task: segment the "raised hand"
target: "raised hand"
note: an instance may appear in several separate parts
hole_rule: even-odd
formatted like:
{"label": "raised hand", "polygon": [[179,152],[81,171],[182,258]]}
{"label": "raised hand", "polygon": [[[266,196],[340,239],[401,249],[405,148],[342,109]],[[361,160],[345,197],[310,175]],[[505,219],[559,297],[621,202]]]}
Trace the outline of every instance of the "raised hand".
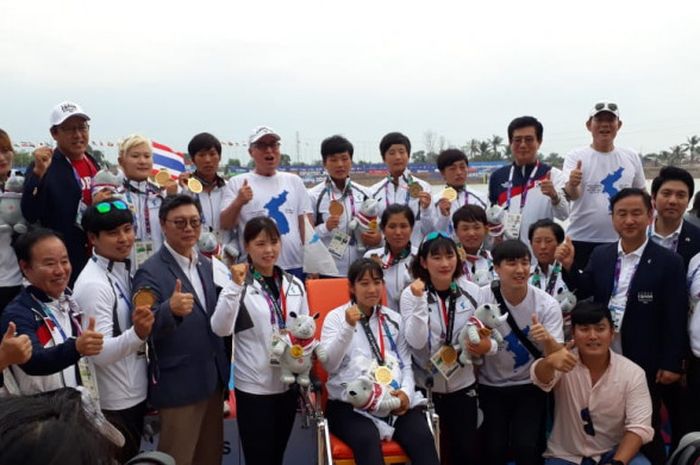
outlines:
{"label": "raised hand", "polygon": [[578,359],[571,351],[575,345],[575,341],[569,341],[566,345],[557,351],[547,356],[547,361],[555,370],[566,373],[572,370],[575,366]]}
{"label": "raised hand", "polygon": [[542,194],[547,196],[554,201],[554,200],[558,200],[558,195],[555,188],[553,183],[551,180],[551,169],[545,176],[545,177],[540,183],[540,187]]}
{"label": "raised hand", "polygon": [[151,332],[155,317],[149,306],[145,305],[135,307],[132,318],[134,329],[138,337],[142,340],[146,340]]}
{"label": "raised hand", "polygon": [[331,231],[337,228],[339,224],[340,220],[340,216],[338,215],[329,215],[325,223],[327,231]]}
{"label": "raised hand", "polygon": [[429,206],[431,202],[431,194],[427,191],[422,191],[418,196],[419,203],[420,207],[424,209],[429,207]]}
{"label": "raised hand", "polygon": [[577,163],[576,168],[571,171],[569,176],[568,185],[572,188],[578,188],[581,183],[583,174],[582,171],[582,161],[578,159]]}
{"label": "raised hand", "polygon": [[423,294],[425,290],[425,284],[420,278],[416,278],[410,285],[410,289],[413,295],[417,297],[421,297]]}
{"label": "raised hand", "polygon": [[575,249],[572,243],[570,236],[566,236],[564,242],[557,247],[554,254],[555,260],[559,261],[565,270],[570,271],[574,261],[575,253]]}
{"label": "raised hand", "polygon": [[30,339],[27,335],[16,336],[16,325],[12,322],[10,322],[7,330],[0,344],[0,368],[14,364],[21,364],[26,362],[31,358],[32,352],[32,347]]}
{"label": "raised hand", "polygon": [[248,271],[248,267],[247,263],[239,263],[231,266],[230,269],[232,281],[239,285],[243,285],[246,276]]}
{"label": "raised hand", "polygon": [[90,316],[88,326],[76,340],[76,348],[79,353],[84,356],[90,356],[99,354],[102,350],[103,346],[103,335],[95,330],[95,318]]}
{"label": "raised hand", "polygon": [[34,174],[41,178],[45,174],[49,167],[51,163],[52,159],[52,149],[48,147],[39,147],[33,152],[34,162],[34,166],[33,170]]}
{"label": "raised hand", "polygon": [[539,321],[536,313],[532,314],[530,329],[528,334],[534,341],[543,344],[548,341],[552,337],[549,333]]}
{"label": "raised hand", "polygon": [[243,185],[241,187],[235,200],[241,207],[251,201],[253,197],[253,192],[252,188],[248,184],[247,179],[244,179]]}
{"label": "raised hand", "polygon": [[448,199],[444,198],[441,198],[438,202],[437,204],[439,211],[442,216],[449,216],[449,215],[451,208],[451,203]]}
{"label": "raised hand", "polygon": [[352,305],[346,309],[345,316],[346,321],[349,325],[354,327],[359,320],[361,319],[363,314],[357,306],[358,305]]}
{"label": "raised hand", "polygon": [[169,300],[169,303],[172,313],[177,316],[182,317],[189,315],[192,311],[194,304],[194,296],[190,293],[183,293],[181,281],[177,278],[175,288]]}

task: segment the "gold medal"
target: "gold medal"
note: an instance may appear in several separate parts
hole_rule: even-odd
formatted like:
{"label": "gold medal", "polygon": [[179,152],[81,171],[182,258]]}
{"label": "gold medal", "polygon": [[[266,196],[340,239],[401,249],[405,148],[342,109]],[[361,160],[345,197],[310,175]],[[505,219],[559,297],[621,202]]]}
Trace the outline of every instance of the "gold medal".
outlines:
{"label": "gold medal", "polygon": [[332,200],[329,205],[328,212],[329,210],[330,215],[335,216],[339,216],[343,214],[344,210],[343,204],[340,202],[336,200]]}
{"label": "gold medal", "polygon": [[389,385],[392,381],[393,378],[391,370],[385,366],[380,366],[375,369],[374,374],[376,382],[383,385]]}
{"label": "gold medal", "polygon": [[457,248],[458,254],[461,260],[464,261],[467,259],[467,254],[460,242],[457,246]]}
{"label": "gold medal", "polygon": [[444,345],[441,349],[440,357],[443,362],[447,364],[452,364],[456,362],[457,358],[457,353],[453,346]]}
{"label": "gold medal", "polygon": [[419,194],[423,192],[423,190],[422,186],[418,183],[414,181],[408,185],[409,194],[412,198],[416,198],[420,195]]}
{"label": "gold medal", "polygon": [[447,187],[441,192],[440,197],[446,199],[450,202],[452,202],[456,200],[458,196],[458,195],[457,191],[453,188],[451,187]]}
{"label": "gold medal", "polygon": [[374,219],[368,222],[368,229],[371,230],[376,230],[378,226],[377,220],[375,219]]}
{"label": "gold medal", "polygon": [[152,307],[156,304],[157,300],[154,291],[147,287],[139,289],[134,295],[132,299],[134,307],[145,306]]}
{"label": "gold medal", "polygon": [[197,194],[201,193],[203,190],[203,186],[201,182],[197,179],[192,177],[188,179],[187,184],[189,190],[194,193]]}
{"label": "gold medal", "polygon": [[163,169],[163,170],[158,171],[154,177],[155,182],[161,187],[165,187],[171,179],[169,172],[167,170]]}
{"label": "gold medal", "polygon": [[290,347],[289,352],[292,357],[296,359],[300,358],[302,357],[304,353],[303,349],[300,345],[296,344],[295,344]]}

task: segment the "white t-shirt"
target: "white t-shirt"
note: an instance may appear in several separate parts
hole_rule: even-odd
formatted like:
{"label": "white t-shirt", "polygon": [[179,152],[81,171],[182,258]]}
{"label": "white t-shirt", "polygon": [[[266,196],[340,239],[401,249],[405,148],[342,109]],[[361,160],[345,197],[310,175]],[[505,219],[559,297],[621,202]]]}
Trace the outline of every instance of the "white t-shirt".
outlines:
{"label": "white t-shirt", "polygon": [[270,217],[276,222],[282,238],[282,249],[277,264],[283,269],[301,268],[303,264],[303,245],[300,232],[298,216],[312,212],[308,193],[300,177],[292,173],[278,172],[272,176],[263,176],[253,172],[249,172],[237,176],[230,179],[225,189],[221,203],[222,212],[236,199],[239,190],[246,179],[253,192],[253,198],[241,210],[238,220],[240,251],[244,255],[243,238],[243,232],[246,224],[250,219],[260,216]]}
{"label": "white t-shirt", "polygon": [[[535,360],[532,355],[511,330],[510,325],[506,321],[495,328],[501,333],[505,342],[505,346],[495,354],[486,355],[484,363],[480,371],[480,384],[497,387],[530,384],[530,366]],[[529,285],[527,294],[524,300],[514,307],[506,301],[508,309],[512,314],[516,323],[526,336],[529,332],[533,313],[536,313],[539,321],[555,340],[561,343],[564,341],[562,316],[560,308],[556,300],[545,292]],[[497,303],[496,299],[491,290],[490,286],[485,286],[481,288],[482,297],[480,303]],[[542,352],[542,347],[535,342],[531,340]]]}
{"label": "white t-shirt", "polygon": [[645,177],[640,157],[636,152],[630,149],[616,147],[612,152],[605,153],[599,152],[588,146],[574,150],[566,155],[563,167],[564,178],[568,179],[570,173],[581,159],[583,176],[580,188],[582,193],[579,199],[570,202],[570,222],[567,233],[574,240],[588,242],[614,242],[618,239],[618,235],[613,228],[611,218],[609,200],[620,190],[627,187],[645,188]]}

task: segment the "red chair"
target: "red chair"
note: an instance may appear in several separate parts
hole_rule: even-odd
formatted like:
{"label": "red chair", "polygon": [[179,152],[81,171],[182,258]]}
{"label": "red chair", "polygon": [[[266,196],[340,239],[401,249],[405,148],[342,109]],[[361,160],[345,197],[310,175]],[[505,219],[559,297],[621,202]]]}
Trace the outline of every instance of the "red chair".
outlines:
{"label": "red chair", "polygon": [[[306,285],[310,314],[318,312],[320,316],[317,325],[316,337],[320,339],[321,329],[326,315],[333,309],[347,302],[350,298],[348,281],[344,278],[336,278],[334,279],[327,279],[307,280]],[[318,439],[319,443],[319,454],[318,461],[319,465],[329,465],[333,462],[337,465],[350,465],[355,463],[352,451],[344,442],[328,432],[325,418],[319,419],[317,417],[319,429]],[[399,444],[394,441],[382,441],[382,450],[385,464],[406,463],[410,460],[401,448]],[[328,375],[319,362],[314,364],[314,373],[325,385]],[[320,405],[324,408],[328,396],[324,386],[321,392]],[[387,302],[385,293],[382,297],[382,303]]]}

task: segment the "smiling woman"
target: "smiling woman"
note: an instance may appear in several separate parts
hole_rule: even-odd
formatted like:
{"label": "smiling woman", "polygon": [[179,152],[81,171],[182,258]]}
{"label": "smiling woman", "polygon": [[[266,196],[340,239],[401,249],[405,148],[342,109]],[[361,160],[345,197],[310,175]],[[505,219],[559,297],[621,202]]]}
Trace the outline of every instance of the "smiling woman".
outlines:
{"label": "smiling woman", "polygon": [[[0,230],[0,314],[4,308],[19,292],[21,288],[21,275],[13,248],[11,247],[12,237],[15,232],[9,225],[4,225]],[[14,154],[11,141],[9,136],[4,130],[0,129],[0,191],[3,197],[8,197],[8,199],[3,201],[9,205],[13,203],[20,204],[21,193],[11,193],[5,194],[6,190],[7,181],[10,176]]]}

